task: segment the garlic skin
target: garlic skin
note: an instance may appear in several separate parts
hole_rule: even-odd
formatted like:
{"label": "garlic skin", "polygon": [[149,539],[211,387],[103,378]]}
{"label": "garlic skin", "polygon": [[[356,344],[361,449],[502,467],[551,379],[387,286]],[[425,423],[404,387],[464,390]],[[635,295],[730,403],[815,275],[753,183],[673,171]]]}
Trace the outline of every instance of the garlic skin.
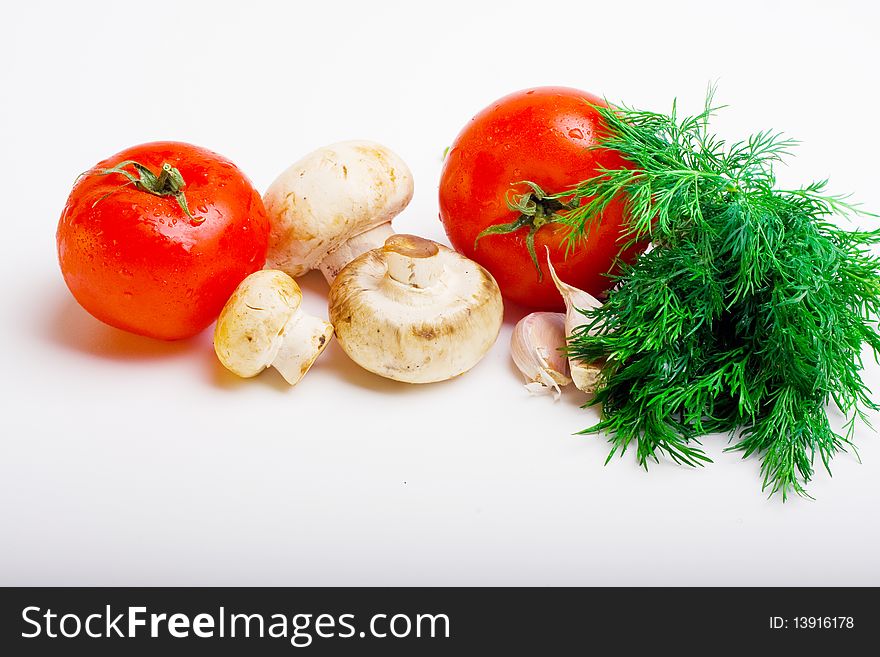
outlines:
{"label": "garlic skin", "polygon": [[522,318],[513,329],[510,346],[512,359],[517,367],[527,380],[526,387],[530,392],[537,394],[553,392],[554,399],[558,400],[561,394],[561,387],[570,384],[568,361],[560,350],[565,346],[565,315],[561,313],[545,312],[534,312]]}
{"label": "garlic skin", "polygon": [[[578,309],[586,310],[598,308],[602,305],[600,301],[588,293],[565,283],[558,276],[550,260],[548,251],[547,264],[553,280],[564,300],[566,307],[565,321],[564,326],[565,336],[571,336],[576,328],[587,323],[587,319]],[[571,379],[579,390],[591,394],[596,392],[602,367],[602,362],[587,362],[580,360],[569,359]]]}

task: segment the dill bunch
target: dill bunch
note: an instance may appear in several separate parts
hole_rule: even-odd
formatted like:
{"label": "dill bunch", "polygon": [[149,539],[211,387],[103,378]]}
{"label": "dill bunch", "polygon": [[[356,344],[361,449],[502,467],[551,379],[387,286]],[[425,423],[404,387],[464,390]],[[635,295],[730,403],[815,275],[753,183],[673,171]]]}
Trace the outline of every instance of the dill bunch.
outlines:
{"label": "dill bunch", "polygon": [[[589,321],[568,339],[569,356],[590,361],[605,358],[600,391],[589,404],[602,404],[602,420],[580,433],[606,432],[612,446],[608,459],[634,444],[642,466],[662,455],[693,467],[711,461],[700,448],[699,438],[708,433],[729,432],[732,451],[760,456],[764,491],[806,495],[817,453],[826,470],[834,454],[851,446],[855,419],[878,408],[860,377],[862,344],[880,352],[880,341],[874,320],[880,309],[880,262],[870,249],[880,241],[880,231],[843,230],[831,221],[834,215],[861,214],[845,197],[826,194],[826,181],[791,190],[777,188],[773,165],[787,156],[795,142],[772,132],[760,132],[743,141],[729,144],[708,132],[713,93],[710,88],[704,112],[679,119],[674,105],[669,116],[625,107],[598,108],[608,125],[598,147],[616,149],[633,167],[603,171],[573,188],[545,198],[569,204],[556,220],[569,226],[569,249],[589,235],[610,200],[622,194],[627,198],[629,217],[627,241],[651,241],[654,247],[625,268],[603,307],[584,312]],[[831,427],[827,411],[833,404],[848,418],[840,434]]]}

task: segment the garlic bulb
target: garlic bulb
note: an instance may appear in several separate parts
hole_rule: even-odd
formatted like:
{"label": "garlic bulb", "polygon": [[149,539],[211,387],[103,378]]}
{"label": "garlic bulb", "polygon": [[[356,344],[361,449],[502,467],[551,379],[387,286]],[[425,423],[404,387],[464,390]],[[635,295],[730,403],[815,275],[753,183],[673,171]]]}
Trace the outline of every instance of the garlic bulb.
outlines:
{"label": "garlic bulb", "polygon": [[[601,307],[601,302],[587,292],[567,284],[560,280],[550,260],[548,250],[548,257],[547,262],[553,281],[563,297],[566,305],[566,311],[564,327],[565,336],[571,336],[576,328],[587,323],[587,319],[578,309],[586,310]],[[580,360],[569,359],[571,378],[578,389],[591,394],[596,391],[602,366],[601,362],[587,362]]]}
{"label": "garlic bulb", "polygon": [[565,317],[562,313],[536,312],[526,316],[515,325],[511,338],[511,355],[514,363],[527,380],[526,388],[534,394],[552,392],[557,400],[561,394],[560,387],[572,383],[568,375],[568,363],[561,350],[565,344]]}

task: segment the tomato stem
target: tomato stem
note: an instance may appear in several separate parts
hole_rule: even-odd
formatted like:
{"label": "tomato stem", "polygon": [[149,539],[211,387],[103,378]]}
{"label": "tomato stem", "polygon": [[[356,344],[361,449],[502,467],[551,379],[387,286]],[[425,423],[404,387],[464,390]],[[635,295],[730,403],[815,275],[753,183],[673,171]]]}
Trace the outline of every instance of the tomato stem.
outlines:
{"label": "tomato stem", "polygon": [[[164,162],[158,175],[154,174],[151,170],[141,163],[131,160],[126,160],[106,169],[100,169],[97,175],[121,174],[127,178],[129,182],[122,184],[119,188],[134,184],[137,189],[157,196],[172,197],[177,201],[181,208],[195,225],[203,223],[205,218],[193,216],[189,209],[184,192],[186,183],[180,171],[169,163]],[[111,194],[113,192],[109,192],[96,201],[96,204]],[[134,168],[138,175],[126,169],[130,166]]]}
{"label": "tomato stem", "polygon": [[535,244],[535,236],[539,229],[550,223],[557,223],[561,221],[560,211],[572,209],[577,202],[565,202],[548,194],[536,183],[529,181],[512,182],[512,186],[525,184],[532,190],[518,195],[513,189],[508,190],[505,199],[508,208],[512,211],[519,211],[519,216],[512,222],[491,225],[478,234],[475,240],[474,247],[476,249],[481,238],[488,235],[496,235],[513,233],[523,228],[529,228],[526,237],[526,247],[537,272],[538,280],[543,281],[543,272],[536,253]]}

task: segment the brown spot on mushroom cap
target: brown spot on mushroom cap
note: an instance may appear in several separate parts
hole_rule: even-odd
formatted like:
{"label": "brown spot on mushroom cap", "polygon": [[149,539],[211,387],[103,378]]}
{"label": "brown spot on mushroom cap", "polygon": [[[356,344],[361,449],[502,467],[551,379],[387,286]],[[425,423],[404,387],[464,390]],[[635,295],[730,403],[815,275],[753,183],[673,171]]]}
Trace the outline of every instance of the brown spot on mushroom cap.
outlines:
{"label": "brown spot on mushroom cap", "polygon": [[[411,332],[413,336],[429,341],[452,336],[456,334],[458,330],[458,322],[451,322],[442,321],[438,323],[424,323],[417,326],[413,326]],[[464,308],[457,311],[465,317],[471,316],[471,308]]]}
{"label": "brown spot on mushroom cap", "polygon": [[385,152],[379,147],[371,145],[362,144],[355,146],[355,150],[366,156],[384,164],[386,157]]}
{"label": "brown spot on mushroom cap", "polygon": [[481,266],[477,265],[481,276],[481,291],[484,296],[493,294],[498,288],[497,282],[487,270]]}
{"label": "brown spot on mushroom cap", "polygon": [[426,340],[435,340],[438,336],[438,327],[431,325],[424,324],[419,326],[413,326],[411,331],[414,336]]}

